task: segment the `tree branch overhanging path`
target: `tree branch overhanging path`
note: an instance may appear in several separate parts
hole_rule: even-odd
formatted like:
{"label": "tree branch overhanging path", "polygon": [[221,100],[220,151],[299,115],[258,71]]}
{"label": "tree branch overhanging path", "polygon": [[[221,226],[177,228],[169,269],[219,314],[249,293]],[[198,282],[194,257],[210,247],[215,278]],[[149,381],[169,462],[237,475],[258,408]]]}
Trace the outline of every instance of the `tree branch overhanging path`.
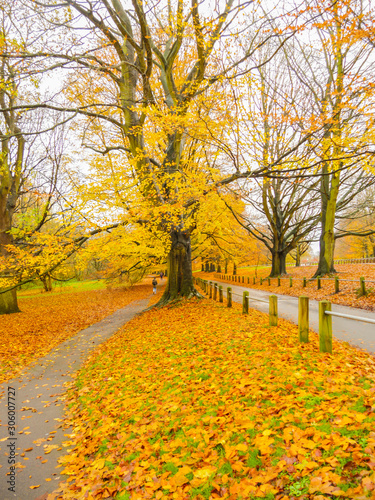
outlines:
{"label": "tree branch overhanging path", "polygon": [[[255,173],[249,171],[238,173],[207,186],[207,172],[201,167],[201,185],[194,186],[198,196],[185,196],[192,171],[200,160],[196,152],[190,158],[186,154],[188,139],[187,133],[192,114],[192,108],[222,80],[243,72],[242,66],[264,43],[264,38],[256,42],[257,33],[250,41],[244,54],[239,54],[236,61],[227,59],[224,46],[225,36],[234,36],[239,29],[238,13],[252,7],[252,2],[239,3],[229,0],[223,4],[221,9],[210,16],[194,0],[190,5],[180,0],[174,8],[169,4],[169,18],[163,16],[161,8],[153,6],[147,11],[141,3],[135,0],[126,8],[116,0],[112,2],[102,1],[92,4],[69,0],[58,7],[69,6],[87,27],[101,38],[102,46],[94,55],[86,53],[69,56],[61,54],[63,66],[71,56],[71,63],[80,65],[81,69],[106,74],[116,89],[118,100],[110,104],[104,102],[84,103],[77,107],[68,106],[63,109],[81,113],[87,117],[108,120],[117,130],[122,143],[100,149],[108,153],[115,147],[123,150],[138,182],[139,193],[148,211],[165,206],[164,214],[157,224],[160,229],[169,235],[171,250],[168,258],[169,282],[163,301],[167,302],[179,296],[190,296],[196,293],[192,284],[190,235],[194,230],[194,216],[199,207],[199,193],[209,191],[219,185],[225,185],[239,178],[245,178]],[[157,157],[151,154],[151,128],[157,134],[152,118],[166,113],[170,122],[165,127],[162,147]],[[38,2],[39,9],[48,17],[48,10],[57,8],[47,2]],[[190,209],[188,214],[183,210],[179,213],[175,208],[178,203]],[[213,63],[218,57],[222,59],[215,75]],[[280,45],[275,52],[279,50],[285,42],[285,37],[280,37]],[[183,60],[186,66],[176,65],[179,59]],[[112,57],[116,62],[109,62]],[[259,174],[265,169],[258,169]]]}

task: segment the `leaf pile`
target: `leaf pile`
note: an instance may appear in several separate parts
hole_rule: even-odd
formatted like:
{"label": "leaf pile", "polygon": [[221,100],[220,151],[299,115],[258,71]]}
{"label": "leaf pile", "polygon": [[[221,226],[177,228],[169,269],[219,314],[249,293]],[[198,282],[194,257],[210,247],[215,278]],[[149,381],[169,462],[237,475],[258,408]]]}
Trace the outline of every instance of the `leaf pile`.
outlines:
{"label": "leaf pile", "polygon": [[13,377],[32,361],[46,354],[54,347],[72,336],[81,330],[111,314],[116,310],[125,306],[134,300],[138,300],[150,295],[152,289],[150,284],[139,284],[130,289],[94,290],[90,291],[58,294],[40,294],[34,297],[19,299],[20,313],[0,316],[0,383]]}
{"label": "leaf pile", "polygon": [[237,304],[232,310],[210,301],[196,299],[178,306],[149,311],[129,322],[125,328],[96,350],[80,372],[68,393],[69,415],[73,428],[68,454],[61,459],[69,478],[49,499],[114,499],[118,500],[173,499],[209,499],[222,498],[234,500],[261,498],[283,500],[300,498],[319,500],[336,497],[362,499],[375,498],[375,363],[373,357],[334,340],[334,355],[319,353],[317,334],[311,333],[312,341],[304,345],[297,343],[297,326],[280,319],[278,327],[268,327],[268,315],[252,310],[244,316]]}
{"label": "leaf pile", "polygon": [[[258,278],[268,278],[270,271],[270,267],[258,269],[257,274],[256,284],[253,286],[253,277],[255,274],[255,268],[249,269],[238,269],[238,276],[245,276],[245,284],[229,281],[224,282],[229,284],[227,286],[235,285],[283,294],[293,296],[299,296],[304,295],[316,300],[329,300],[333,303],[365,309],[371,310],[375,310],[375,264],[344,264],[340,265],[335,265],[337,275],[340,280],[340,292],[335,294],[334,275],[329,279],[321,278],[321,289],[317,290],[317,279],[309,281],[316,271],[316,267],[287,267],[288,275],[281,278],[281,285],[277,287],[277,278],[271,278],[271,286],[266,279],[261,286]],[[365,277],[368,292],[367,296],[361,297],[356,296],[359,289],[359,279],[361,276]],[[199,272],[194,275],[210,281],[215,280],[214,273]],[[303,288],[302,283],[303,277],[307,277],[307,286]],[[290,287],[289,276],[293,279],[293,286]],[[250,284],[247,284],[247,277],[250,276]]]}

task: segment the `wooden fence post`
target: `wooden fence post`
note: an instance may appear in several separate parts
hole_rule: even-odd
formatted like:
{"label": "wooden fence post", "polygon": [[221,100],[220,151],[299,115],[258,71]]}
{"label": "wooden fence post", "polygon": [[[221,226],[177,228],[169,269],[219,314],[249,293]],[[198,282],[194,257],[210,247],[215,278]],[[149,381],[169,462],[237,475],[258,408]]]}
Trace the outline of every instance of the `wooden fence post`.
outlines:
{"label": "wooden fence post", "polygon": [[243,294],[243,311],[242,311],[244,314],[248,314],[249,306],[249,293],[248,291],[244,291]]}
{"label": "wooden fence post", "polygon": [[211,300],[213,295],[212,291],[213,293],[212,288],[212,282],[209,282],[209,297]]}
{"label": "wooden fence post", "polygon": [[215,300],[216,302],[217,298],[217,293],[218,287],[216,283],[214,285],[214,291],[213,300]]}
{"label": "wooden fence post", "polygon": [[309,340],[308,335],[309,337],[309,297],[305,296],[300,296],[298,302],[298,326],[299,342],[303,342],[307,343]]}
{"label": "wooden fence post", "polygon": [[248,275],[247,280],[247,284],[250,284],[250,278]]}
{"label": "wooden fence post", "polygon": [[244,283],[245,278],[246,277],[242,276],[242,283]]}
{"label": "wooden fence post", "polygon": [[340,289],[339,288],[339,279],[336,275],[335,278],[335,293],[339,293]]}
{"label": "wooden fence post", "polygon": [[331,303],[328,301],[320,301],[319,304],[319,347],[321,352],[325,352],[332,353],[332,316],[325,314],[325,311],[331,311]]}
{"label": "wooden fence post", "polygon": [[317,288],[318,290],[321,289],[321,279],[319,275],[317,278]]}
{"label": "wooden fence post", "polygon": [[306,277],[303,277],[303,282],[302,286],[305,287],[306,287],[306,283],[307,285],[306,281]]}
{"label": "wooden fence post", "polygon": [[289,280],[289,287],[292,287],[293,285],[292,277],[290,277]]}
{"label": "wooden fence post", "polygon": [[277,286],[281,286],[281,282],[280,277],[279,275],[277,279],[278,281],[277,282]]}
{"label": "wooden fence post", "polygon": [[223,288],[220,284],[219,289],[219,302],[223,303]]}
{"label": "wooden fence post", "polygon": [[271,284],[271,280],[272,279],[268,278],[268,283],[269,287]]}
{"label": "wooden fence post", "polygon": [[359,296],[366,296],[367,291],[366,293],[365,279],[364,277],[360,277],[360,289]]}
{"label": "wooden fence post", "polygon": [[232,307],[232,289],[233,288],[229,287],[227,289],[227,307]]}
{"label": "wooden fence post", "polygon": [[263,283],[263,278],[260,278],[260,285],[264,284]]}
{"label": "wooden fence post", "polygon": [[269,325],[272,326],[277,326],[278,322],[278,311],[277,296],[275,295],[270,295],[269,298]]}
{"label": "wooden fence post", "polygon": [[253,283],[255,286],[256,283],[256,279],[254,275],[253,279]]}

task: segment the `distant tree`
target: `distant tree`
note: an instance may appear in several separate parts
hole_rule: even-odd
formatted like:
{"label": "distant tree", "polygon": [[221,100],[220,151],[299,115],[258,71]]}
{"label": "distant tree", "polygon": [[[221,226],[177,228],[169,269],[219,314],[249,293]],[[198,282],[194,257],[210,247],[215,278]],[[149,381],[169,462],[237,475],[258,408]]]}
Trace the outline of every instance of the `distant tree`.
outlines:
{"label": "distant tree", "polygon": [[241,134],[243,152],[261,167],[276,164],[280,158],[286,155],[288,159],[266,176],[258,180],[240,181],[236,189],[249,209],[240,214],[230,207],[238,222],[255,238],[264,244],[272,256],[271,277],[286,274],[286,256],[307,239],[317,225],[320,215],[316,205],[319,198],[318,186],[319,180],[314,177],[306,176],[306,172],[296,169],[294,165],[303,164],[309,153],[307,145],[298,150],[298,155],[287,154],[300,140],[303,134],[301,127],[303,120],[301,107],[304,103],[305,94],[303,88],[292,81],[286,58],[281,53],[268,62],[268,54],[272,49],[266,44],[263,52],[258,60],[257,79],[253,73],[247,82],[248,97],[242,111]]}

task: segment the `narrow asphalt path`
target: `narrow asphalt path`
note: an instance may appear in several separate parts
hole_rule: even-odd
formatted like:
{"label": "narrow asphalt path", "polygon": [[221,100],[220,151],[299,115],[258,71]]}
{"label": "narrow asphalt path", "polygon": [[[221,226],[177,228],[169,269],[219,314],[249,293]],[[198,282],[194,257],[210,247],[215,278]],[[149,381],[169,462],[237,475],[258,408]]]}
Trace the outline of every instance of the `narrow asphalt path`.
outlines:
{"label": "narrow asphalt path", "polygon": [[[92,325],[50,351],[47,355],[28,367],[15,379],[0,385],[0,500],[43,500],[58,487],[58,483],[64,479],[57,461],[60,455],[64,453],[62,442],[67,440],[71,429],[63,427],[64,408],[63,395],[65,391],[64,385],[80,367],[93,349],[113,335],[122,326],[147,307],[150,297],[130,304],[97,323]],[[13,427],[13,414],[15,414],[15,431]],[[11,407],[15,404],[15,413]]]}
{"label": "narrow asphalt path", "polygon": [[[242,303],[243,291],[249,291],[249,307],[268,313],[269,309],[268,299],[269,295],[277,295],[278,299],[278,312],[279,316],[292,322],[298,324],[298,298],[290,296],[277,294],[256,289],[242,287],[227,282],[215,280],[210,280],[223,286],[224,293],[228,287],[232,287],[233,301]],[[360,321],[337,317],[332,316],[332,329],[334,337],[341,340],[346,341],[352,345],[366,350],[371,353],[375,353],[375,324],[367,323]],[[375,313],[367,310],[334,304],[332,304],[332,311],[350,315],[369,318],[375,320]],[[310,327],[314,332],[319,332],[319,321],[318,317],[319,301],[309,299],[309,311]]]}

